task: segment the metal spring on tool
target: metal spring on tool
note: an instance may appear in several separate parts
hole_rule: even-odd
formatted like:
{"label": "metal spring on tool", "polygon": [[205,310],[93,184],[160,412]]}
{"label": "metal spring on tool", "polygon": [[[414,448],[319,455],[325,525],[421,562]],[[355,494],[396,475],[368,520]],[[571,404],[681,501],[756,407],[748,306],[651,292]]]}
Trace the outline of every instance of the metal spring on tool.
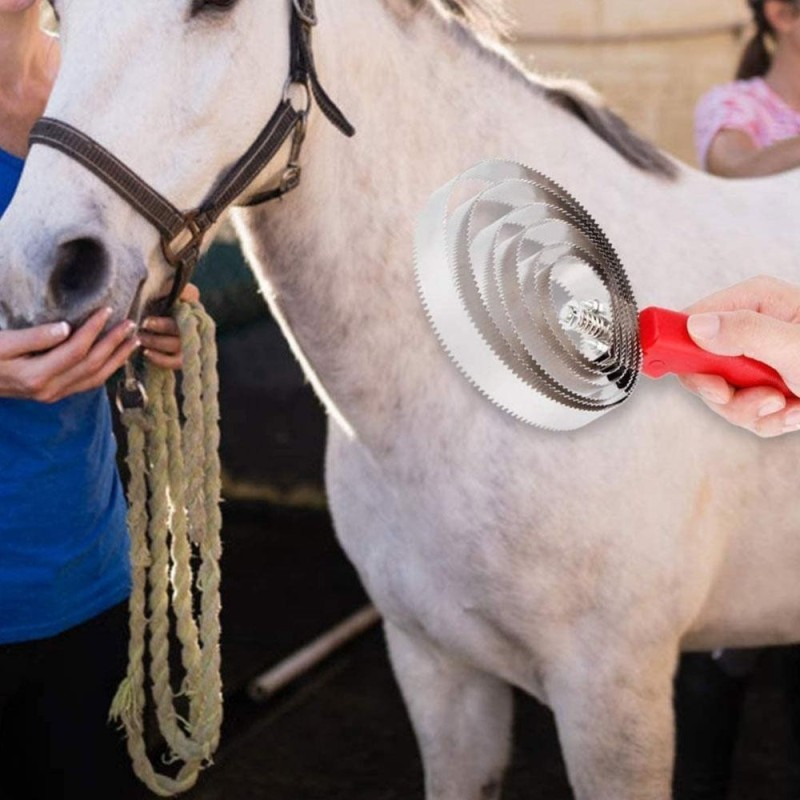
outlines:
{"label": "metal spring on tool", "polygon": [[568,302],[562,309],[559,315],[559,321],[565,330],[575,332],[588,339],[590,344],[606,353],[612,341],[612,322],[605,307],[597,300],[583,302],[573,301]]}
{"label": "metal spring on tool", "polygon": [[641,360],[637,311],[632,289],[615,250],[595,221],[573,196],[545,175],[513,162],[491,161],[478,164],[436,191],[420,216],[417,227],[415,269],[419,294],[430,323],[446,352],[466,378],[496,405],[522,421],[551,430],[574,430],[627,400],[636,383]]}

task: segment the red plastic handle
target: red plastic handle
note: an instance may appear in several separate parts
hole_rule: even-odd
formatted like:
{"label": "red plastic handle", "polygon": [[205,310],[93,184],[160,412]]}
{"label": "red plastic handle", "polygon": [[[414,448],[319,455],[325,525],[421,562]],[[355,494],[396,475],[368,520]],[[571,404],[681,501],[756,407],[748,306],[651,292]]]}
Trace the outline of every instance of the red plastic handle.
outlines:
{"label": "red plastic handle", "polygon": [[691,374],[708,374],[719,375],[737,388],[764,386],[776,389],[789,398],[795,397],[777,372],[766,364],[744,356],[729,357],[712,354],[698,347],[688,334],[687,325],[688,315],[678,312],[654,307],[650,307],[639,313],[640,337],[643,354],[642,372],[652,378],[659,378],[668,373],[680,375]]}

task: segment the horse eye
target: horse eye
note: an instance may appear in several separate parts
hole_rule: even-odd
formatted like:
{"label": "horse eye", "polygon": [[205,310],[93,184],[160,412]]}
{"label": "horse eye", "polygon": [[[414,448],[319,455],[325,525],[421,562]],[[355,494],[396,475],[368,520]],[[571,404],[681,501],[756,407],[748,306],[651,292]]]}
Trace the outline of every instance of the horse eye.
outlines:
{"label": "horse eye", "polygon": [[231,9],[239,0],[192,0],[191,10],[190,13],[192,17],[206,11],[219,10],[223,11]]}

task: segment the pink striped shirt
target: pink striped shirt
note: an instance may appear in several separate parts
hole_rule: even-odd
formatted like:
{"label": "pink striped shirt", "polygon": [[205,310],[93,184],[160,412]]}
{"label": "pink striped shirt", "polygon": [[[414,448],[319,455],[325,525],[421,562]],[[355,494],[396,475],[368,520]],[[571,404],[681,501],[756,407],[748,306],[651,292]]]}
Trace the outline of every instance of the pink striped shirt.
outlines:
{"label": "pink striped shirt", "polygon": [[714,88],[702,97],[695,110],[695,144],[699,164],[705,169],[708,151],[715,136],[722,130],[736,130],[746,133],[758,148],[764,148],[777,142],[800,134],[800,112],[791,107],[759,77],[744,81],[737,81]]}

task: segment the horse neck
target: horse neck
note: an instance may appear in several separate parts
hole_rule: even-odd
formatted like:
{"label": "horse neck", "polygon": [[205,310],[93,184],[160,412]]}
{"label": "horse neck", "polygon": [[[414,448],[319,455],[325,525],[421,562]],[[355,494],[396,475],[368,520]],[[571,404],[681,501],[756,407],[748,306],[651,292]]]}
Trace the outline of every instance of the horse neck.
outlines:
{"label": "horse neck", "polygon": [[304,173],[301,187],[282,202],[239,219],[239,229],[251,261],[256,263],[263,290],[309,376],[329,409],[346,418],[362,437],[368,437],[372,421],[403,402],[402,393],[416,390],[432,360],[433,346],[413,282],[414,220],[433,190],[485,153],[487,125],[465,126],[467,116],[497,93],[492,80],[475,47],[447,31],[442,22],[424,11],[402,24],[378,0],[320,1],[321,25],[315,36],[316,56],[323,84],[359,131],[353,140],[344,139],[318,112],[314,114],[303,154]]}
{"label": "horse neck", "polygon": [[[676,212],[676,226],[691,223],[698,176],[671,186],[630,166],[582,123],[546,100],[517,69],[496,54],[481,48],[468,33],[425,10],[400,23],[379,0],[325,1],[319,3],[322,24],[315,40],[320,71],[326,87],[359,129],[355,141],[345,140],[317,113],[306,143],[302,187],[282,203],[244,219],[245,244],[258,267],[265,292],[328,409],[346,418],[362,437],[386,437],[386,416],[397,418],[397,408],[417,406],[442,387],[441,359],[416,295],[413,274],[414,221],[433,190],[485,157],[517,159],[542,170],[565,186],[579,187],[580,200],[597,214],[615,244],[630,242],[631,212],[636,208],[638,226],[663,227]],[[661,271],[675,282],[674,259],[664,247],[656,255],[634,243],[628,252],[633,263],[643,262],[654,275]]]}

